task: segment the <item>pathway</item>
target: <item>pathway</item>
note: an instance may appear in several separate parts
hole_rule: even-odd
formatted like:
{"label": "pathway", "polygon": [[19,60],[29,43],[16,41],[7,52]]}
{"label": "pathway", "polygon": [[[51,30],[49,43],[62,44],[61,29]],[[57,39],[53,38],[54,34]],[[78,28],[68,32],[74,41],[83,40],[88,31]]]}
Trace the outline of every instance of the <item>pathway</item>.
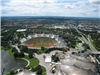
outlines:
{"label": "pathway", "polygon": [[35,57],[39,59],[40,63],[39,62],[40,65],[45,67],[46,69],[46,75],[57,75],[57,71],[55,74],[50,73],[50,69],[52,68],[50,65],[50,63],[45,63],[43,56],[45,55],[46,56],[51,56],[57,52],[62,52],[57,50],[55,51],[50,52],[50,54],[45,54],[45,53],[38,55],[39,54],[35,54]]}

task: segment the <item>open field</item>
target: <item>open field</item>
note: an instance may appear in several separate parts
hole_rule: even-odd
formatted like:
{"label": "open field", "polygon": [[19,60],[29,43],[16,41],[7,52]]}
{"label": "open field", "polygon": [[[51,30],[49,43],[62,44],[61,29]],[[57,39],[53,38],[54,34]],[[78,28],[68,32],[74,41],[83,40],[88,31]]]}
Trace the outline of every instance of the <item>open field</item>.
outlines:
{"label": "open field", "polygon": [[55,45],[52,43],[40,42],[36,43],[31,43],[27,45],[30,47],[51,47]]}
{"label": "open field", "polygon": [[47,37],[35,37],[37,38],[33,38],[26,41],[25,43],[28,44],[29,47],[43,47],[41,46],[46,47],[57,46],[58,44],[58,42],[54,39]]}
{"label": "open field", "polygon": [[25,43],[29,44],[33,42],[45,42],[50,43],[48,42],[56,43],[58,42],[54,39],[47,37],[36,37],[38,38],[33,38],[26,41]]}
{"label": "open field", "polygon": [[33,47],[35,47],[39,46],[40,47],[45,46],[49,46],[49,43],[33,43]]}

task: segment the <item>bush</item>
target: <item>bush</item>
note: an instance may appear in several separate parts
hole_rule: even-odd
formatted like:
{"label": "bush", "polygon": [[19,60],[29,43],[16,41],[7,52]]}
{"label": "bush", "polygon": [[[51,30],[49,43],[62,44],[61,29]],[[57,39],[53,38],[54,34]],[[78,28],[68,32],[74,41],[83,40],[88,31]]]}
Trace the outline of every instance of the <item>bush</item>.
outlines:
{"label": "bush", "polygon": [[35,67],[35,71],[39,70],[40,68],[41,70],[41,66],[39,65],[38,65]]}
{"label": "bush", "polygon": [[35,68],[34,67],[30,70],[33,72],[35,72]]}
{"label": "bush", "polygon": [[58,56],[54,58],[54,62],[56,62],[60,60]]}
{"label": "bush", "polygon": [[19,72],[20,72],[24,71],[20,69]]}
{"label": "bush", "polygon": [[36,74],[38,75],[42,75],[42,69],[39,69]]}
{"label": "bush", "polygon": [[29,70],[30,69],[29,65],[28,67],[25,67],[23,68]]}
{"label": "bush", "polygon": [[15,52],[14,55],[15,58],[19,57],[19,53],[17,52]]}
{"label": "bush", "polygon": [[10,75],[14,75],[15,73],[12,69],[10,72]]}
{"label": "bush", "polygon": [[72,54],[75,54],[77,52],[72,52]]}
{"label": "bush", "polygon": [[19,52],[19,57],[25,57],[25,56],[23,52],[21,52],[20,54]]}
{"label": "bush", "polygon": [[55,70],[52,70],[52,73],[55,73]]}

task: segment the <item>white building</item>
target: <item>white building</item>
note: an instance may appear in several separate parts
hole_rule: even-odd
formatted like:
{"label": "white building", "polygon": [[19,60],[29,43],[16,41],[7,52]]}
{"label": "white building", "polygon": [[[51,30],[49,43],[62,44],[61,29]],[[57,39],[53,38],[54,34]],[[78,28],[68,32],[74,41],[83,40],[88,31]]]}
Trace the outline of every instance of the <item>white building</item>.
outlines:
{"label": "white building", "polygon": [[19,32],[23,32],[27,30],[25,29],[19,29],[15,31]]}
{"label": "white building", "polygon": [[50,63],[51,61],[51,56],[46,56],[45,61],[46,63]]}

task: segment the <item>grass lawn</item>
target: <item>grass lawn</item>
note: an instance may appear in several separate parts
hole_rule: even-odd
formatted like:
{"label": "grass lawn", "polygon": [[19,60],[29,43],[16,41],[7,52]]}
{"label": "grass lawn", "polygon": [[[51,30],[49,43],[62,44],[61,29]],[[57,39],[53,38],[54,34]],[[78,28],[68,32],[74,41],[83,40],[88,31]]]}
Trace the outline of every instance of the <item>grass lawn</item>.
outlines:
{"label": "grass lawn", "polygon": [[35,43],[34,42],[33,47],[38,47],[49,46],[49,43]]}
{"label": "grass lawn", "polygon": [[46,72],[46,69],[42,66],[41,66],[43,73]]}
{"label": "grass lawn", "polygon": [[93,44],[93,40],[91,38],[89,34],[89,38],[91,43],[95,48],[95,44]]}
{"label": "grass lawn", "polygon": [[5,50],[9,48],[3,47],[1,47],[1,50]]}
{"label": "grass lawn", "polygon": [[10,50],[9,48],[9,55],[14,58],[14,56],[12,52],[12,48],[13,48],[12,46]]}
{"label": "grass lawn", "polygon": [[89,38],[92,45],[98,50],[100,50],[100,48],[99,48],[93,43],[93,39],[92,41],[90,34],[89,37]]}
{"label": "grass lawn", "polygon": [[29,65],[30,68],[37,66],[39,64],[39,60],[38,59],[34,57],[35,58],[29,59],[29,57],[27,56],[23,57],[28,60],[29,60],[30,64]]}
{"label": "grass lawn", "polygon": [[76,46],[80,43],[76,42],[77,43],[73,46],[78,47]]}
{"label": "grass lawn", "polygon": [[41,42],[42,39],[42,42],[47,42],[48,43],[52,42],[53,44],[58,45],[58,42],[54,39],[47,37],[35,37],[37,38],[33,38],[26,41],[25,43],[29,44],[35,42]]}
{"label": "grass lawn", "polygon": [[9,73],[5,74],[3,75],[12,75]]}

